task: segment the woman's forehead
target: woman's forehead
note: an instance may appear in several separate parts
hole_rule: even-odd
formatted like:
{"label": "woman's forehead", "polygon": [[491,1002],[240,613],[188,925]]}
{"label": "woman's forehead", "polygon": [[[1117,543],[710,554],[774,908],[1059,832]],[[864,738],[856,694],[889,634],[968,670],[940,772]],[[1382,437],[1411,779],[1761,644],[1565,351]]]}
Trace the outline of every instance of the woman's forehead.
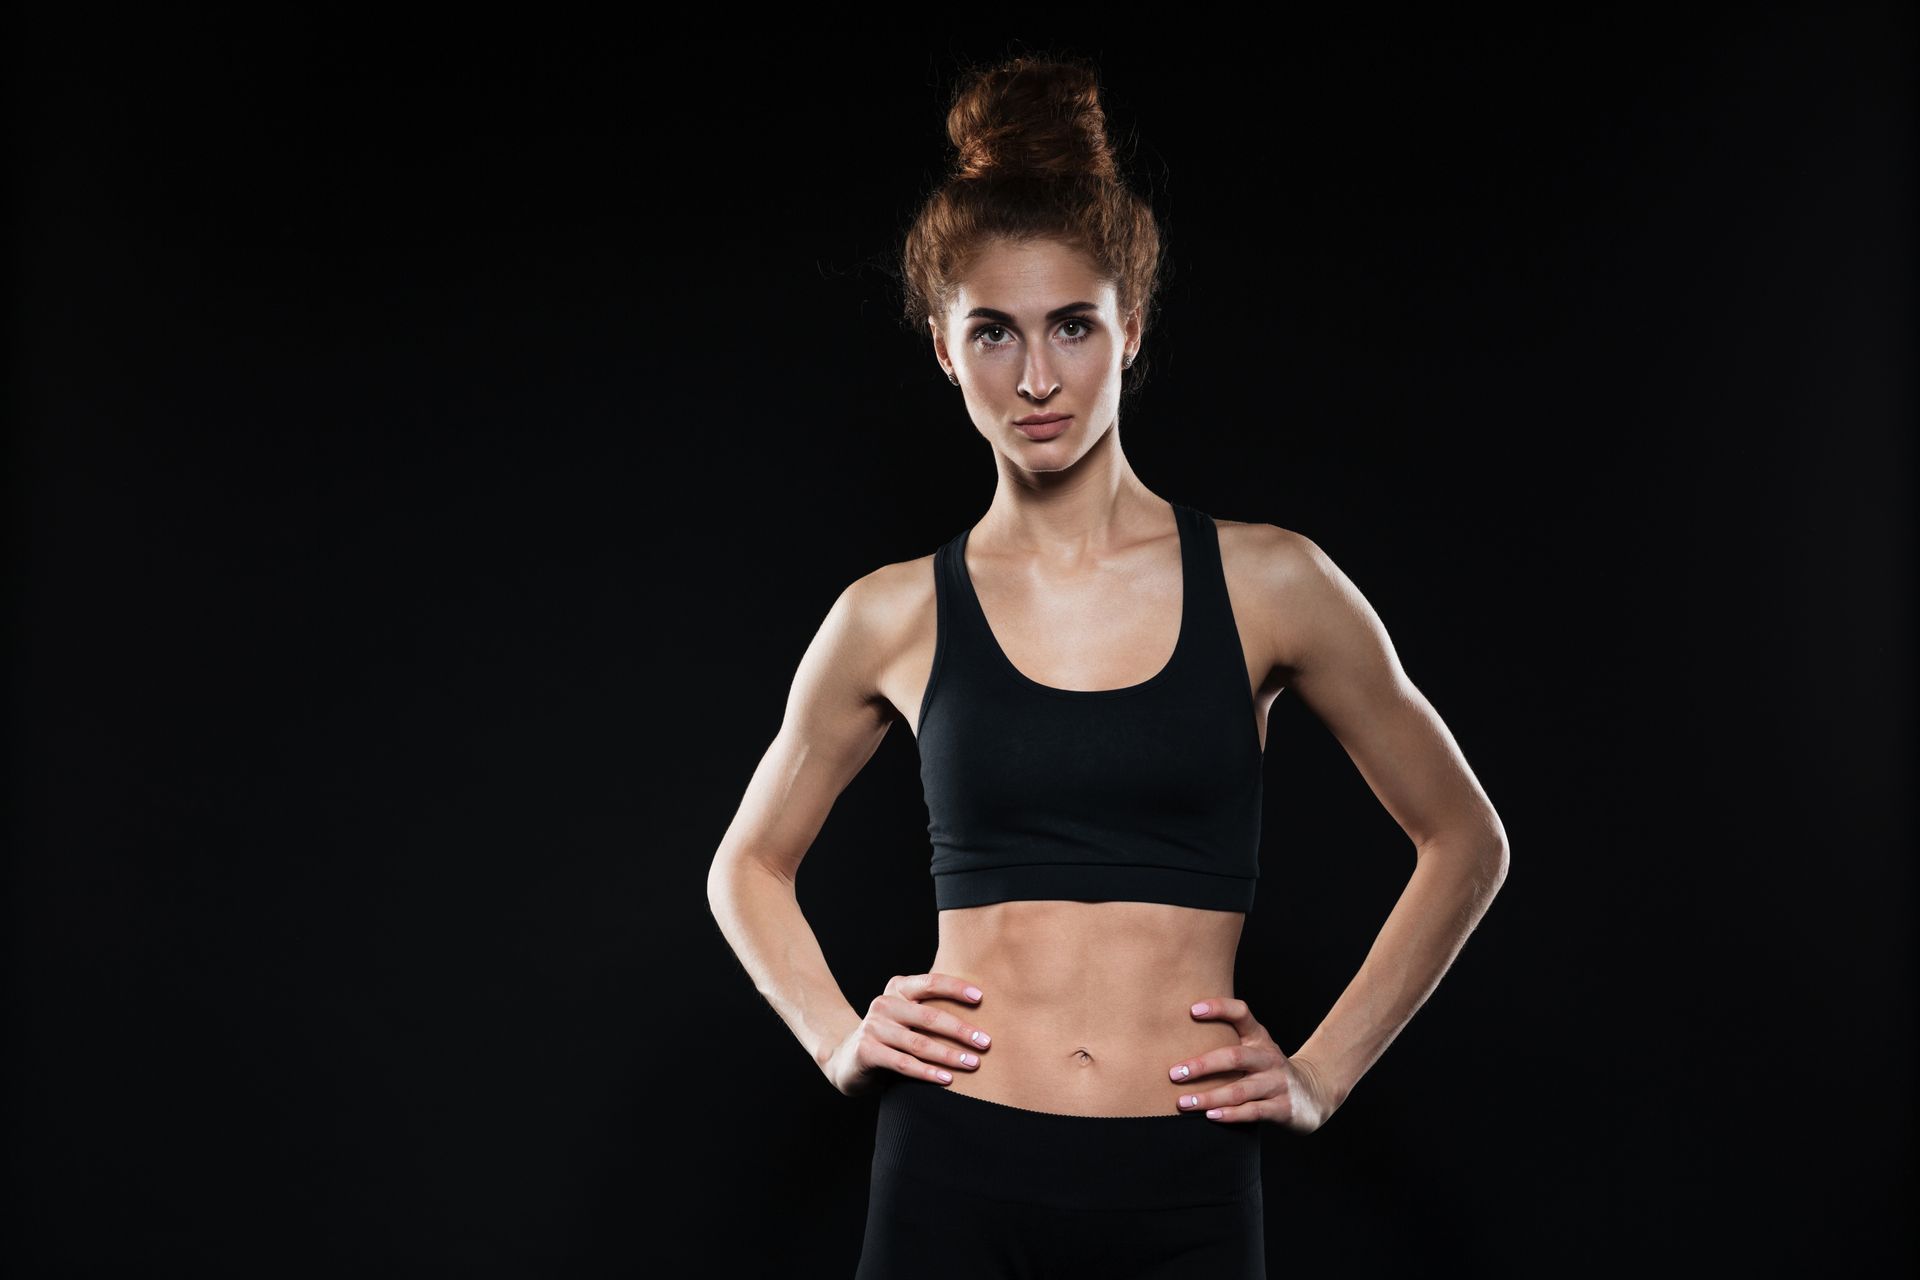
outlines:
{"label": "woman's forehead", "polygon": [[1084,254],[1052,240],[1022,244],[998,242],[982,249],[958,283],[954,298],[961,314],[976,306],[1039,318],[1052,309],[1088,301],[1102,309],[1114,304],[1113,282],[1104,279]]}

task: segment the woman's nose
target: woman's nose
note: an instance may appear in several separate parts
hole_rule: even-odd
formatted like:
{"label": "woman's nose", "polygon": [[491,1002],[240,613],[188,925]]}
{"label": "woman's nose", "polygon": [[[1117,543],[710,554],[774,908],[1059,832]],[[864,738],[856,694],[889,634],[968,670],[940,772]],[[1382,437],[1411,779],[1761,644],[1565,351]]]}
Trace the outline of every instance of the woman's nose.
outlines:
{"label": "woman's nose", "polygon": [[1033,399],[1044,401],[1058,389],[1058,385],[1044,356],[1036,354],[1029,357],[1020,389]]}

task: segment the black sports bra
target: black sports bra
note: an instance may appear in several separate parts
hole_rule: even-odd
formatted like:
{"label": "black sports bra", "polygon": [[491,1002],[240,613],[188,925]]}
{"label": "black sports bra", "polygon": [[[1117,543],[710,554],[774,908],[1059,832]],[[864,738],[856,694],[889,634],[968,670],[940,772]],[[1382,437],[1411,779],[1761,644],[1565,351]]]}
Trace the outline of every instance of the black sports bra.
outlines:
{"label": "black sports bra", "polygon": [[1183,583],[1180,627],[1172,657],[1158,673],[1139,684],[1107,690],[1066,690],[1035,682],[1016,669],[992,634],[965,566],[968,528],[935,553],[937,627],[935,654],[916,730],[931,841],[937,909],[961,908],[1015,899],[1136,900],[1242,912],[1251,908],[1258,875],[1264,753],[1212,517],[1173,502],[1179,532]]}

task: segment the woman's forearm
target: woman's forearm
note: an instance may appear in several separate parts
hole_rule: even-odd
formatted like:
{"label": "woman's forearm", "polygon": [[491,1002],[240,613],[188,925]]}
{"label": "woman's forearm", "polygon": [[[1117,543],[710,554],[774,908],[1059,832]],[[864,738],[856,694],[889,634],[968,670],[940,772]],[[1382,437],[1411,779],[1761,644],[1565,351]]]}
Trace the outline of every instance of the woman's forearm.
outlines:
{"label": "woman's forearm", "polygon": [[794,884],[756,861],[742,858],[731,861],[726,870],[708,879],[708,904],[722,932],[759,991],[823,1070],[836,1047],[864,1020],[844,996],[797,901]]}
{"label": "woman's forearm", "polygon": [[1336,1108],[1430,996],[1504,881],[1508,859],[1504,846],[1488,846],[1481,835],[1471,839],[1435,838],[1420,849],[1411,878],[1371,947],[1359,971],[1314,1033],[1290,1057],[1305,1060],[1308,1074],[1331,1095],[1328,1101]]}

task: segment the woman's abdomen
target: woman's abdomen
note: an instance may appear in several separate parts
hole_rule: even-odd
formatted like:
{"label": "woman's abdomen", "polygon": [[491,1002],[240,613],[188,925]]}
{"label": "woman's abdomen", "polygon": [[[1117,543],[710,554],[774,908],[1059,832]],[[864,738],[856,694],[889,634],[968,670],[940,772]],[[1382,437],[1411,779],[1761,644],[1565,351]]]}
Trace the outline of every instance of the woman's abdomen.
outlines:
{"label": "woman's abdomen", "polygon": [[922,1003],[953,1012],[993,1036],[976,1069],[950,1066],[953,1092],[1032,1110],[1086,1116],[1176,1114],[1180,1096],[1220,1087],[1246,1075],[1237,1069],[1175,1082],[1168,1073],[1176,1063],[1240,1041],[1233,1023],[1191,1015],[1190,1006],[1200,999],[1233,995],[1233,964],[1244,914],[1149,903],[1048,901],[1011,902],[940,912],[941,942],[930,970],[971,981],[985,993],[977,1004],[935,997]]}

